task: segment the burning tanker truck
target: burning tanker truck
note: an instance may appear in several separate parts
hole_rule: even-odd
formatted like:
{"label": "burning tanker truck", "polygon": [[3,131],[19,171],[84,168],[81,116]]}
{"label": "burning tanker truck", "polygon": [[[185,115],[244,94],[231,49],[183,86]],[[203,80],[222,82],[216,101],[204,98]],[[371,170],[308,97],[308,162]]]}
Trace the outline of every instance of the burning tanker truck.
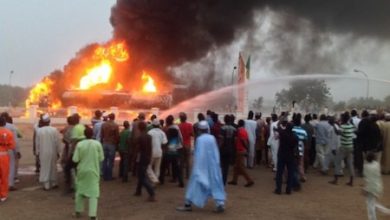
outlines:
{"label": "burning tanker truck", "polygon": [[[103,45],[94,44],[90,45],[83,49],[65,66],[63,71],[55,71],[32,88],[26,103],[26,107],[33,105],[37,105],[41,108],[47,108],[53,110],[64,107],[73,106],[78,106],[88,108],[106,108],[112,106],[116,106],[124,108],[150,108],[155,107],[166,109],[171,107],[173,100],[172,95],[175,85],[170,85],[162,80],[157,84],[154,79],[158,79],[158,74],[150,74],[149,71],[141,70],[139,74],[130,71],[132,66],[130,56],[124,43],[112,41]],[[129,77],[130,74],[134,76]]]}
{"label": "burning tanker truck", "polygon": [[162,109],[166,109],[171,107],[172,103],[172,93],[151,93],[147,94],[140,92],[115,91],[111,90],[101,90],[97,91],[81,90],[68,90],[63,93],[62,98],[62,102],[64,106],[70,106],[74,105],[79,106],[84,106],[92,108],[106,108],[112,106],[118,106],[126,108],[148,108],[157,107]]}

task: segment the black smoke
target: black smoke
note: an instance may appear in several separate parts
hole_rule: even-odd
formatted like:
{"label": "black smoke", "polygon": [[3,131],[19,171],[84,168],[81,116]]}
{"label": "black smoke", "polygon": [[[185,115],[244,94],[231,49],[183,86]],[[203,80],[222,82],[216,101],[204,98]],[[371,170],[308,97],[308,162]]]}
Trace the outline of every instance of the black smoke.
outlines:
{"label": "black smoke", "polygon": [[133,55],[132,62],[135,69],[148,67],[160,72],[164,73],[167,67],[177,66],[187,61],[192,61],[197,60],[203,57],[213,48],[217,48],[230,43],[235,39],[235,34],[238,29],[248,29],[253,25],[254,1],[248,0],[240,1],[239,5],[233,3],[237,1],[221,1],[209,0],[205,1],[175,0],[158,0],[152,1],[144,0],[140,1],[118,0],[116,5],[112,9],[111,22],[114,28],[114,37],[120,39],[124,39],[130,48]]}
{"label": "black smoke", "polygon": [[[369,1],[365,0],[329,0],[325,1],[315,0],[265,0],[261,1],[249,0],[238,1],[234,0],[118,0],[116,5],[112,9],[111,22],[114,28],[114,37],[125,40],[133,52],[133,68],[137,69],[147,67],[164,72],[167,67],[177,66],[185,62],[195,61],[205,56],[209,52],[231,43],[243,32],[256,28],[254,20],[255,12],[267,8],[288,15],[291,19],[287,20],[283,32],[296,31],[299,27],[295,24],[300,19],[307,19],[312,25],[317,33],[343,33],[366,37],[385,38],[390,37],[390,1],[384,0]],[[315,39],[310,39],[315,45],[320,45],[322,40],[320,36],[317,43]]]}
{"label": "black smoke", "polygon": [[[190,84],[190,96],[212,89],[226,81],[231,81],[230,77],[226,80],[213,61],[223,59],[228,56],[228,52],[216,53],[216,51],[223,51],[230,45],[243,36],[247,36],[246,42],[242,49],[252,54],[252,60],[259,60],[259,54],[270,54],[262,57],[262,63],[268,63],[276,69],[288,73],[333,72],[337,69],[343,69],[343,58],[349,54],[343,53],[343,49],[353,47],[353,43],[361,39],[371,39],[387,42],[390,36],[390,0],[239,0],[118,0],[113,7],[110,20],[114,29],[113,34],[114,40],[124,40],[129,48],[130,58],[128,63],[122,65],[115,71],[124,86],[136,88],[143,70],[150,70],[166,81],[178,80],[171,71],[185,64],[199,64],[205,68],[196,67],[192,76],[181,80]],[[73,83],[78,81],[84,69],[77,69],[83,67],[92,60],[86,59],[97,45],[91,44],[80,50],[72,60],[60,71],[54,71],[49,77],[58,83],[55,92],[58,97]],[[258,40],[259,19],[263,19],[262,14],[268,11],[277,14],[271,22],[274,26]],[[348,36],[348,40],[342,44],[338,45],[336,50],[326,50],[335,45],[331,37],[336,34]],[[272,44],[273,51],[266,51],[269,44]],[[229,62],[229,70],[235,65]]]}
{"label": "black smoke", "polygon": [[390,1],[384,0],[376,0],[372,1],[362,0],[328,0],[324,1],[320,0],[269,0],[264,3],[277,11],[283,11],[288,12],[309,20],[322,32],[345,33],[350,33],[357,36],[364,36],[385,39],[390,36],[390,29],[388,28],[390,24]]}

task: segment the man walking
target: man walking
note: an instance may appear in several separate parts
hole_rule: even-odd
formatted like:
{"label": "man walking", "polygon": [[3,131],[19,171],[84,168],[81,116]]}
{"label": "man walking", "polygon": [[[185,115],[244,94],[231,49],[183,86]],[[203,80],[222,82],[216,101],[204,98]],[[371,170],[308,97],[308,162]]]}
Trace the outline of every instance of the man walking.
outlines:
{"label": "man walking", "polygon": [[224,185],[226,185],[228,173],[229,173],[229,167],[233,159],[234,154],[235,150],[235,144],[236,130],[232,125],[232,123],[230,115],[225,115],[224,120],[225,125],[222,126],[221,131],[220,138],[219,136],[220,142],[219,140],[220,146],[220,155],[221,165],[223,180]]}
{"label": "man walking", "polygon": [[180,150],[182,155],[181,156],[181,160],[182,167],[185,171],[185,175],[187,179],[189,178],[190,166],[191,145],[191,138],[193,135],[193,126],[191,123],[187,122],[187,115],[183,112],[182,111],[179,115],[180,120],[180,124],[178,125],[183,138],[183,148]]}
{"label": "man walking", "polygon": [[247,132],[245,128],[245,121],[243,120],[239,120],[238,125],[236,141],[235,145],[236,149],[236,153],[235,160],[233,177],[232,181],[228,182],[228,184],[233,185],[237,185],[239,175],[240,176],[241,175],[245,178],[247,183],[246,183],[245,187],[251,187],[254,183],[254,181],[250,177],[247,172],[246,172],[244,163],[246,155],[247,155],[249,143],[248,136]]}
{"label": "man walking", "polygon": [[349,114],[347,112],[343,114],[342,114],[341,118],[340,133],[340,147],[336,155],[335,171],[334,180],[329,183],[333,184],[337,184],[338,182],[338,177],[342,175],[342,166],[341,168],[342,161],[346,160],[349,169],[350,181],[346,185],[353,186],[354,175],[355,171],[354,172],[353,155],[353,140],[355,135],[354,132],[354,127],[350,122]]}
{"label": "man walking", "polygon": [[217,143],[215,138],[207,132],[209,128],[207,121],[202,121],[198,123],[198,128],[201,134],[197,139],[195,148],[192,172],[186,192],[184,206],[175,208],[178,211],[192,211],[192,204],[193,204],[199,207],[204,207],[209,197],[212,196],[216,204],[216,208],[215,212],[220,213],[224,212],[225,208],[224,206],[226,197],[223,184],[220,166],[220,161]]}
{"label": "man walking", "polygon": [[320,166],[321,171],[320,171],[323,175],[327,175],[328,170],[327,163],[325,160],[325,156],[327,152],[329,152],[328,148],[330,133],[329,135],[329,130],[331,129],[326,117],[323,113],[320,117],[320,122],[315,126],[316,140],[316,160],[314,164],[315,167]]}
{"label": "man walking", "polygon": [[279,130],[279,135],[280,145],[278,150],[278,154],[276,178],[276,188],[274,193],[280,195],[282,192],[282,184],[283,174],[287,169],[287,179],[286,194],[291,194],[294,180],[294,174],[296,169],[294,167],[296,166],[295,162],[297,155],[295,153],[298,147],[298,137],[294,134],[293,129],[293,125],[286,122],[288,121],[283,121]]}
{"label": "man walking", "polygon": [[[360,122],[359,127],[357,133],[357,137],[359,145],[360,145],[364,155],[367,155],[368,152],[372,152],[376,154],[377,161],[381,161],[381,154],[383,149],[382,142],[382,138],[380,129],[377,123],[377,115],[376,111],[372,111],[374,112],[370,112],[369,117],[364,119]],[[358,169],[359,173],[360,171],[360,166]]]}
{"label": "man walking", "polygon": [[294,187],[300,188],[300,184],[299,181],[305,182],[306,180],[305,172],[304,167],[304,154],[305,142],[308,138],[307,132],[301,127],[302,116],[299,112],[297,115],[296,113],[294,118],[293,116],[293,124],[294,126],[292,130],[298,139],[298,148],[297,163],[295,167],[294,183],[295,185]]}
{"label": "man walking", "polygon": [[119,151],[120,156],[119,173],[119,177],[121,177],[123,182],[127,182],[128,181],[129,161],[129,156],[130,144],[128,140],[131,134],[130,127],[130,125],[128,121],[124,121],[123,124],[124,129],[120,132]]}
{"label": "man walking", "polygon": [[277,132],[279,120],[276,114],[272,114],[271,117],[272,122],[269,129],[270,129],[270,133],[269,138],[267,144],[270,146],[271,150],[273,166],[273,171],[276,172],[277,168],[277,161],[278,157],[277,156],[279,145],[279,140]]}
{"label": "man walking", "polygon": [[378,122],[378,126],[379,126],[381,132],[382,140],[383,152],[381,162],[380,160],[382,167],[382,173],[385,174],[390,174],[390,114],[386,114],[384,120],[385,121]]}
{"label": "man walking", "polygon": [[99,184],[100,180],[100,162],[103,161],[104,156],[102,146],[100,142],[93,139],[93,131],[91,127],[86,127],[85,132],[86,139],[78,143],[75,150],[72,160],[77,164],[76,186],[75,203],[75,217],[80,217],[82,212],[84,211],[84,199],[88,197],[89,205],[89,215],[90,219],[96,219],[97,213],[98,202],[98,198],[100,194]]}
{"label": "man walking", "polygon": [[37,130],[36,142],[37,152],[35,152],[39,155],[40,163],[41,161],[41,166],[39,180],[43,185],[43,189],[47,191],[53,188],[58,188],[57,181],[57,160],[59,159],[60,147],[60,135],[56,128],[50,126],[50,118],[48,114],[42,115],[43,126]]}
{"label": "man walking", "polygon": [[12,132],[15,144],[15,148],[14,149],[9,151],[10,158],[9,165],[9,169],[10,167],[9,174],[9,187],[10,191],[12,191],[16,190],[15,184],[15,180],[17,172],[17,161],[20,157],[20,151],[18,143],[18,134],[17,129],[13,123],[12,125],[12,117],[7,113],[9,112],[4,112],[0,115],[5,119],[6,123],[5,128]]}
{"label": "man walking", "polygon": [[145,122],[140,122],[138,125],[139,134],[138,138],[136,142],[138,169],[137,171],[138,181],[136,189],[135,196],[141,196],[142,192],[142,187],[145,187],[148,192],[149,196],[148,201],[153,202],[155,201],[155,193],[147,177],[147,169],[150,164],[151,160],[152,152],[152,140],[151,136],[147,134],[147,126]]}
{"label": "man walking", "polygon": [[117,146],[119,142],[119,127],[115,122],[115,114],[111,113],[108,117],[110,119],[102,125],[101,133],[101,137],[103,146],[104,153],[103,170],[103,178],[106,182],[107,181],[113,180],[113,172],[115,156]]}
{"label": "man walking", "polygon": [[15,141],[12,132],[5,128],[6,122],[5,118],[0,116],[0,203],[4,202],[7,200],[8,196],[9,184],[8,186],[9,180],[9,156],[8,151],[13,150],[15,147]]}
{"label": "man walking", "polygon": [[247,120],[245,120],[245,128],[248,134],[249,140],[248,156],[247,161],[247,167],[252,169],[254,167],[255,161],[255,152],[256,134],[257,124],[255,120],[254,119],[254,113],[253,111],[249,111]]}
{"label": "man walking", "polygon": [[147,133],[151,136],[152,140],[152,156],[150,165],[148,167],[147,171],[149,179],[155,184],[159,184],[160,169],[162,158],[162,145],[167,144],[167,138],[165,133],[161,130],[159,121],[157,118],[152,121],[152,124],[153,128]]}
{"label": "man walking", "polygon": [[72,192],[72,175],[71,171],[74,165],[74,163],[71,156],[73,152],[72,141],[71,134],[75,124],[75,121],[73,116],[68,116],[67,121],[68,125],[60,132],[63,134],[63,139],[62,139],[65,146],[64,147],[62,152],[61,163],[63,167],[65,186],[64,194],[66,194]]}

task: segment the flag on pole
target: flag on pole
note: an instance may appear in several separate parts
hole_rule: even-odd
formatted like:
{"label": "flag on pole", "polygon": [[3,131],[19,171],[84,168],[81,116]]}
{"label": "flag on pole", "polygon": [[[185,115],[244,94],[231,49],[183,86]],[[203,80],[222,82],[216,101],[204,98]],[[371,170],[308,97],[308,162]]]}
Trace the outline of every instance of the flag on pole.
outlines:
{"label": "flag on pole", "polygon": [[[245,84],[246,80],[246,68],[244,60],[241,53],[239,53],[238,68],[238,85],[240,85]],[[245,87],[241,86],[243,87],[240,86],[237,91],[238,92],[237,97],[237,111],[243,113],[245,112],[245,104],[246,94]]]}
{"label": "flag on pole", "polygon": [[249,56],[247,60],[246,64],[245,68],[246,66],[246,78],[249,79],[250,77],[250,68],[251,56]]}

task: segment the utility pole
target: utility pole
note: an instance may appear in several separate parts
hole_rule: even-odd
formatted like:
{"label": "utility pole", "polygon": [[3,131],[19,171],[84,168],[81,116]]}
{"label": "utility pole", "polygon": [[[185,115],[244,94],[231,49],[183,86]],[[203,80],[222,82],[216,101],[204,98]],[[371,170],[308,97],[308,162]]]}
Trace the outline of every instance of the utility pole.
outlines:
{"label": "utility pole", "polygon": [[12,77],[14,73],[14,72],[12,69],[9,74],[9,107],[12,107]]}
{"label": "utility pole", "polygon": [[366,100],[368,100],[369,96],[369,79],[367,74],[363,71],[358,69],[354,69],[354,72],[359,73],[360,73],[365,77],[367,82],[366,83]]}

